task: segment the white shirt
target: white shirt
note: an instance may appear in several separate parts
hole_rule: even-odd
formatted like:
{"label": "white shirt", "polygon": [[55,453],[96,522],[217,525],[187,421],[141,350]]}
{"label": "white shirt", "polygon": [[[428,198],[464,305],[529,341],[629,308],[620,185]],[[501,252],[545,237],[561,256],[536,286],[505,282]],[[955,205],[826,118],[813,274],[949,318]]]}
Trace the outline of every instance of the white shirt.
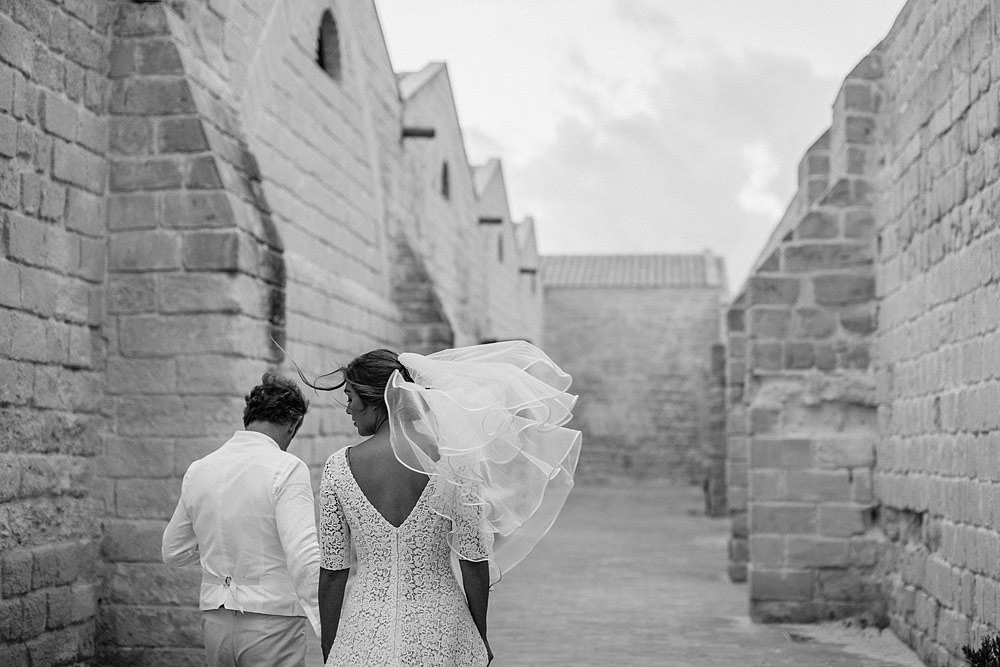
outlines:
{"label": "white shirt", "polygon": [[239,431],[216,451],[192,463],[184,476],[180,500],[162,538],[162,558],[167,565],[182,566],[200,561],[202,569],[200,609],[209,610],[220,608],[283,616],[306,616],[319,634],[318,585],[320,559],[315,522],[314,500],[308,469],[299,458],[281,450],[275,441],[260,432]]}

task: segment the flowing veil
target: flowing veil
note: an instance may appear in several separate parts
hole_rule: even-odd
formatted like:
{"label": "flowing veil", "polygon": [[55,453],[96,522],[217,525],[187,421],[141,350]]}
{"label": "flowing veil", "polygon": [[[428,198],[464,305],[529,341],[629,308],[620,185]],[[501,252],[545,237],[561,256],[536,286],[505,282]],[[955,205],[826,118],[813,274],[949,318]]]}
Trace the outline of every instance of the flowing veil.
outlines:
{"label": "flowing veil", "polygon": [[[457,514],[474,510],[487,541],[492,539],[490,566],[492,583],[523,559],[552,526],[572,487],[582,439],[580,432],[563,426],[570,420],[577,397],[567,392],[572,379],[538,348],[524,341],[510,341],[446,350],[428,355],[404,353],[398,357],[414,381],[407,381],[398,370],[390,379],[385,392],[391,426],[390,439],[396,458],[409,468],[446,480],[433,502],[434,510],[454,520]],[[463,553],[459,539],[450,539],[453,553],[467,560],[482,560]]]}

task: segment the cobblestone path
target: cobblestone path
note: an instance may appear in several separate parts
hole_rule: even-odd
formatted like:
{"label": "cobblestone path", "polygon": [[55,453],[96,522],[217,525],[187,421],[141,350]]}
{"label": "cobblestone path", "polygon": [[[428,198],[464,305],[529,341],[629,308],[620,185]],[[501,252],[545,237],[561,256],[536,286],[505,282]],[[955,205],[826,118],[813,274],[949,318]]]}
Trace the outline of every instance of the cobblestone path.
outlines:
{"label": "cobblestone path", "polygon": [[[610,486],[577,487],[552,531],[526,560],[504,578],[490,597],[490,640],[497,658],[491,667],[573,666],[578,667],[719,667],[731,665],[742,667],[915,667],[922,664],[889,632],[849,629],[838,623],[804,626],[755,626],[747,620],[746,585],[734,585],[725,578],[727,520],[704,518],[697,488],[646,484],[638,487]],[[311,642],[311,667],[320,665],[315,642]]]}

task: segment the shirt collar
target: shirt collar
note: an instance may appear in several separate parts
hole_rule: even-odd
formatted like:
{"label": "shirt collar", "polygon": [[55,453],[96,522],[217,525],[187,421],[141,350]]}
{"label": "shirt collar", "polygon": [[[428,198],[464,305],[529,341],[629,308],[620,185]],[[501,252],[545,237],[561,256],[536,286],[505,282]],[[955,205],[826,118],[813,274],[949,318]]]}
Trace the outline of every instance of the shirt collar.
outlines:
{"label": "shirt collar", "polygon": [[262,433],[255,431],[237,430],[229,442],[233,444],[268,444],[280,450],[278,443],[268,436]]}

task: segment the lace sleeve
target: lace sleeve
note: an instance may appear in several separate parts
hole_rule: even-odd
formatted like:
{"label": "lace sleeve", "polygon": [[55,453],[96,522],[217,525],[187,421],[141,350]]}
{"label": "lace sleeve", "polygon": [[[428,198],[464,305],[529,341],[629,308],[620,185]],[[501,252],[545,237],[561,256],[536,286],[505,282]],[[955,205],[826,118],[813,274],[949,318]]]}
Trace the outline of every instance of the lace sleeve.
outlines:
{"label": "lace sleeve", "polygon": [[336,492],[334,478],[336,453],[328,459],[323,473],[320,486],[321,503],[320,512],[320,524],[321,568],[328,570],[338,570],[350,568],[350,530],[339,498]]}
{"label": "lace sleeve", "polygon": [[477,495],[468,490],[461,490],[456,493],[452,522],[451,545],[454,552],[462,559],[472,561],[480,561],[489,559],[492,555],[493,534],[486,525],[486,509],[481,500]]}

